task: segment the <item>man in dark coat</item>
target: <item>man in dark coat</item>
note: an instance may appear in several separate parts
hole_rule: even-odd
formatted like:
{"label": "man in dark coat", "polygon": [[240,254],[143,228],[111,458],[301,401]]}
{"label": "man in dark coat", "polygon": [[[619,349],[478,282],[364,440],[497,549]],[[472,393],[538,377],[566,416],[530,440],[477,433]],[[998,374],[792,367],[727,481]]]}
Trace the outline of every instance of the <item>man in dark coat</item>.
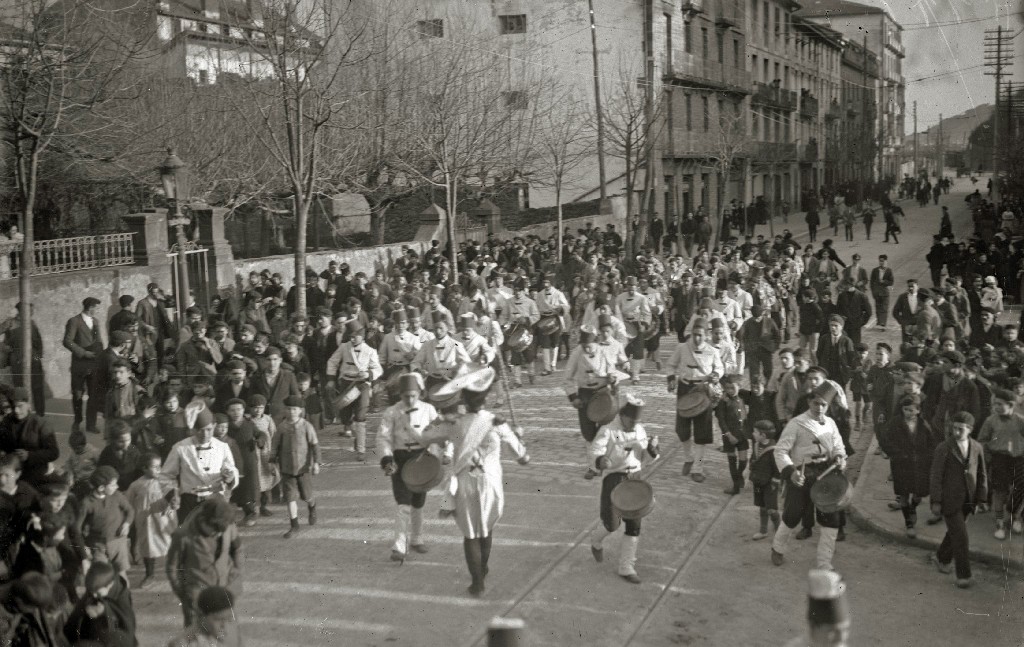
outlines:
{"label": "man in dark coat", "polygon": [[918,283],[916,279],[909,279],[907,282],[907,291],[897,297],[892,313],[894,318],[901,327],[902,335],[902,341],[907,343],[913,335],[916,324],[916,314],[920,307],[918,291]]}
{"label": "man in dark coat", "polygon": [[262,394],[267,400],[266,412],[277,421],[282,420],[287,413],[284,403],[285,399],[290,396],[301,396],[293,371],[282,368],[282,353],[277,347],[271,347],[265,352],[266,367],[254,375],[252,382],[253,393]]}
{"label": "man in dark coat", "polygon": [[677,333],[679,341],[683,341],[685,328],[696,311],[700,298],[700,290],[693,287],[692,276],[689,272],[685,272],[671,290],[673,326]]}
{"label": "man in dark coat", "polygon": [[[80,428],[83,418],[83,397],[88,390],[90,398],[100,397],[100,393],[94,393],[90,383],[90,379],[97,366],[97,358],[104,348],[98,319],[101,302],[93,297],[88,297],[83,300],[83,309],[81,313],[69,319],[66,324],[63,345],[67,349],[72,352],[71,373],[72,404],[74,417],[72,431],[76,431]],[[96,433],[94,416],[91,428],[87,423],[87,431]]]}
{"label": "man in dark coat", "polygon": [[935,433],[942,435],[948,427],[949,420],[958,412],[968,412],[977,420],[980,416],[980,397],[975,383],[966,377],[963,367],[965,357],[958,351],[948,351],[941,356],[946,363],[946,371],[929,374],[926,378],[922,390],[923,397],[922,416],[928,421]]}
{"label": "man in dark coat", "polygon": [[[46,411],[45,396],[45,374],[43,364],[43,344],[40,331],[33,318],[31,318],[34,308],[30,307],[31,337],[31,364],[28,370],[31,374],[31,390],[34,410],[39,416],[44,416]],[[22,345],[20,321],[20,316],[14,319],[12,328],[7,331],[5,338],[11,349],[10,358],[11,368],[13,376],[17,377],[27,372],[22,363]],[[19,302],[16,307],[20,315],[22,304]]]}
{"label": "man in dark coat", "polygon": [[862,329],[867,323],[873,314],[869,300],[859,287],[859,286],[848,280],[838,296],[836,306],[836,312],[845,318],[844,331],[855,345],[860,343]]}
{"label": "man in dark coat", "polygon": [[49,463],[56,462],[59,457],[59,449],[55,435],[42,417],[31,413],[30,398],[27,390],[19,386],[13,390],[14,410],[0,421],[0,453],[14,453],[22,462],[22,479],[34,487],[46,476]]}
{"label": "man in dark coat", "polygon": [[828,318],[829,334],[821,336],[817,351],[818,365],[826,370],[830,379],[844,388],[852,376],[853,368],[858,360],[858,356],[853,341],[842,331],[846,320],[840,314],[833,314]]}
{"label": "man in dark coat", "polygon": [[877,318],[878,327],[883,330],[886,326],[889,313],[889,305],[892,288],[894,284],[894,277],[892,269],[888,267],[888,256],[883,254],[879,256],[879,265],[870,272],[870,284],[871,292],[875,302],[875,311]]}
{"label": "man in dark coat", "polygon": [[981,308],[979,315],[979,321],[977,325],[972,325],[972,329],[969,338],[969,344],[970,348],[974,348],[981,349],[987,344],[998,347],[1002,341],[1002,327],[994,323],[994,312],[989,308]]}

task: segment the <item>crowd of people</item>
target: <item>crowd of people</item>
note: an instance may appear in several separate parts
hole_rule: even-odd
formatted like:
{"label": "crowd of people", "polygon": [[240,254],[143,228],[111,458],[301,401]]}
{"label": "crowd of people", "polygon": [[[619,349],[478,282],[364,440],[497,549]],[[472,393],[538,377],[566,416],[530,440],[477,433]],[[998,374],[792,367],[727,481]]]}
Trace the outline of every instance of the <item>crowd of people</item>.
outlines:
{"label": "crowd of people", "polygon": [[[335,260],[286,289],[281,274],[252,272],[239,294],[188,308],[176,326],[159,285],[151,284],[139,301],[127,294],[104,326],[99,299],[88,297],[66,325],[63,345],[70,353],[74,414],[69,453],[63,456],[45,412],[39,331],[33,333],[33,388],[0,389],[0,592],[0,633],[14,645],[137,645],[131,589],[151,585],[160,559],[186,626],[170,645],[238,644],[232,613],[244,566],[240,528],[268,523],[284,512],[286,539],[317,523],[315,483],[322,461],[318,438],[329,429],[350,440],[354,461],[366,461],[370,413],[380,412],[374,455],[391,481],[395,503],[391,559],[401,562],[430,550],[423,539],[425,491],[440,484],[442,514],[460,526],[472,595],[484,595],[493,534],[503,509],[502,444],[524,464],[530,461],[521,431],[499,413],[510,391],[557,372],[579,421],[585,478],[602,480],[591,554],[602,563],[608,536],[625,526],[616,572],[635,584],[641,521],[613,504],[612,493],[659,453],[659,438],[643,428],[644,403],[631,389],[645,373],[663,375],[678,404],[674,431],[682,445],[684,476],[705,483],[709,444],[727,454],[730,497],[742,494],[749,480],[759,515],[754,540],[771,537],[770,562],[782,566],[792,541],[819,535],[816,566],[830,570],[836,543],[845,540],[845,513],[811,499],[813,484],[846,467],[854,429],[872,432],[891,464],[894,510],[902,511],[909,536],[916,534],[918,505],[928,498],[932,523],[945,520],[948,535],[933,559],[942,573],[955,566],[958,586],[971,585],[965,516],[992,501],[997,539],[1022,531],[1024,417],[1014,412],[1024,394],[1024,342],[1002,312],[1004,293],[1018,294],[1021,254],[1006,237],[958,242],[944,223],[928,256],[933,286],[897,277],[883,254],[869,268],[857,253],[844,261],[830,240],[801,246],[787,230],[771,239],[744,233],[710,249],[709,241],[667,237],[628,256],[615,225],[564,232],[561,250],[555,236],[472,241],[454,249],[460,272],[453,272],[450,252],[435,241],[422,255],[409,246],[391,266],[367,275]],[[872,319],[880,330],[899,331],[899,342],[865,345],[861,334]],[[415,485],[408,476],[432,461],[440,467]],[[665,334],[679,340],[670,356],[660,352]],[[99,452],[89,437],[102,434],[105,444]],[[306,504],[305,525],[299,518],[299,499]]]}

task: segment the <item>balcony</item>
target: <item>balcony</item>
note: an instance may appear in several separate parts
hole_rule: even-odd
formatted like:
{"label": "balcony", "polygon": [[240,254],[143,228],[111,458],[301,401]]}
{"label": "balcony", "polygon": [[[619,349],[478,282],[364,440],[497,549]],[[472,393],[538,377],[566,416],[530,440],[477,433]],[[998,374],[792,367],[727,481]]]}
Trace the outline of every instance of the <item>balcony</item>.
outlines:
{"label": "balcony", "polygon": [[714,131],[707,132],[701,131],[689,131],[684,128],[672,128],[669,134],[671,139],[664,144],[663,152],[669,156],[680,157],[705,156],[709,154],[713,154],[723,147],[719,139],[719,133]]}
{"label": "balcony", "polygon": [[683,0],[681,7],[682,12],[686,20],[692,19],[697,14],[703,13],[703,7],[704,3],[703,0]]}
{"label": "balcony", "polygon": [[701,58],[692,54],[683,53],[676,51],[670,63],[668,57],[663,56],[662,61],[663,76],[668,80],[673,80],[725,91],[745,94],[749,93],[750,81],[750,74],[744,69]]}
{"label": "balcony", "polygon": [[797,145],[794,143],[772,142],[750,142],[750,149],[751,157],[758,160],[776,163],[791,162],[797,160]]}
{"label": "balcony", "polygon": [[758,82],[754,82],[753,87],[752,102],[756,104],[787,111],[795,110],[797,106],[797,97],[796,92],[771,85]]}
{"label": "balcony", "polygon": [[809,93],[803,93],[800,98],[800,102],[799,113],[801,117],[812,119],[817,119],[819,112],[819,103],[818,99]]}
{"label": "balcony", "polygon": [[818,151],[818,141],[814,138],[812,138],[808,143],[798,147],[799,157],[799,162],[815,162],[819,160]]}
{"label": "balcony", "polygon": [[825,120],[833,121],[842,118],[842,109],[839,103],[836,99],[833,99],[829,106],[828,110],[825,115]]}

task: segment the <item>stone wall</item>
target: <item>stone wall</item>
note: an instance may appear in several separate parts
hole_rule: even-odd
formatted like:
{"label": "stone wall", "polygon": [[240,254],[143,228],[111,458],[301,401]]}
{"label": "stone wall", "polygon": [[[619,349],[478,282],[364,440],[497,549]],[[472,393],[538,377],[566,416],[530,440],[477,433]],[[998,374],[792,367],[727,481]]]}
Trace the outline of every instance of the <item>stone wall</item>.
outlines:
{"label": "stone wall", "polygon": [[[65,323],[70,318],[82,311],[82,300],[90,296],[101,300],[105,315],[100,323],[104,344],[108,342],[107,320],[119,309],[116,299],[123,294],[131,294],[139,298],[145,295],[147,284],[154,281],[166,287],[170,280],[166,268],[155,274],[151,268],[141,266],[128,266],[97,269],[79,272],[37,276],[32,278],[35,325],[39,328],[44,345],[43,359],[46,382],[47,398],[70,398],[70,367],[71,353],[62,346]],[[16,305],[19,301],[18,280],[0,281],[0,320],[5,321],[17,315]],[[9,369],[4,369],[4,381],[10,381]]]}
{"label": "stone wall", "polygon": [[[410,247],[420,254],[429,249],[429,243],[410,242],[401,244],[328,252],[306,253],[307,265],[318,273],[327,268],[329,262],[334,259],[340,263],[347,263],[353,273],[363,271],[370,277],[378,269],[387,270],[401,254],[402,245]],[[248,273],[265,269],[281,273],[285,285],[290,287],[293,283],[294,271],[294,258],[291,254],[254,259],[235,260],[236,285],[238,281],[247,281]]]}

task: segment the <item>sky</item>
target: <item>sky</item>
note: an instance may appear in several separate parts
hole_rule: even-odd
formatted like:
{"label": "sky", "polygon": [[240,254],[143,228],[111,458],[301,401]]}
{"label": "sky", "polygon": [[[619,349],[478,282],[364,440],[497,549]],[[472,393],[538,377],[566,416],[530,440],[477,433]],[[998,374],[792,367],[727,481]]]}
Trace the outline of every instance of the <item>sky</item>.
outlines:
{"label": "sky", "polygon": [[[1024,0],[856,0],[862,3],[885,8],[904,27],[903,42],[905,47],[904,74],[907,82],[906,99],[906,126],[908,134],[913,132],[912,105],[916,99],[918,108],[918,130],[923,131],[938,122],[940,113],[949,116],[962,113],[982,104],[993,103],[995,92],[994,77],[984,75],[986,68],[982,67],[984,31],[1002,26],[1014,35],[1024,30],[1021,14],[1024,10]],[[1024,35],[1013,40],[1016,48],[1014,75],[1007,80],[1024,83]]]}

